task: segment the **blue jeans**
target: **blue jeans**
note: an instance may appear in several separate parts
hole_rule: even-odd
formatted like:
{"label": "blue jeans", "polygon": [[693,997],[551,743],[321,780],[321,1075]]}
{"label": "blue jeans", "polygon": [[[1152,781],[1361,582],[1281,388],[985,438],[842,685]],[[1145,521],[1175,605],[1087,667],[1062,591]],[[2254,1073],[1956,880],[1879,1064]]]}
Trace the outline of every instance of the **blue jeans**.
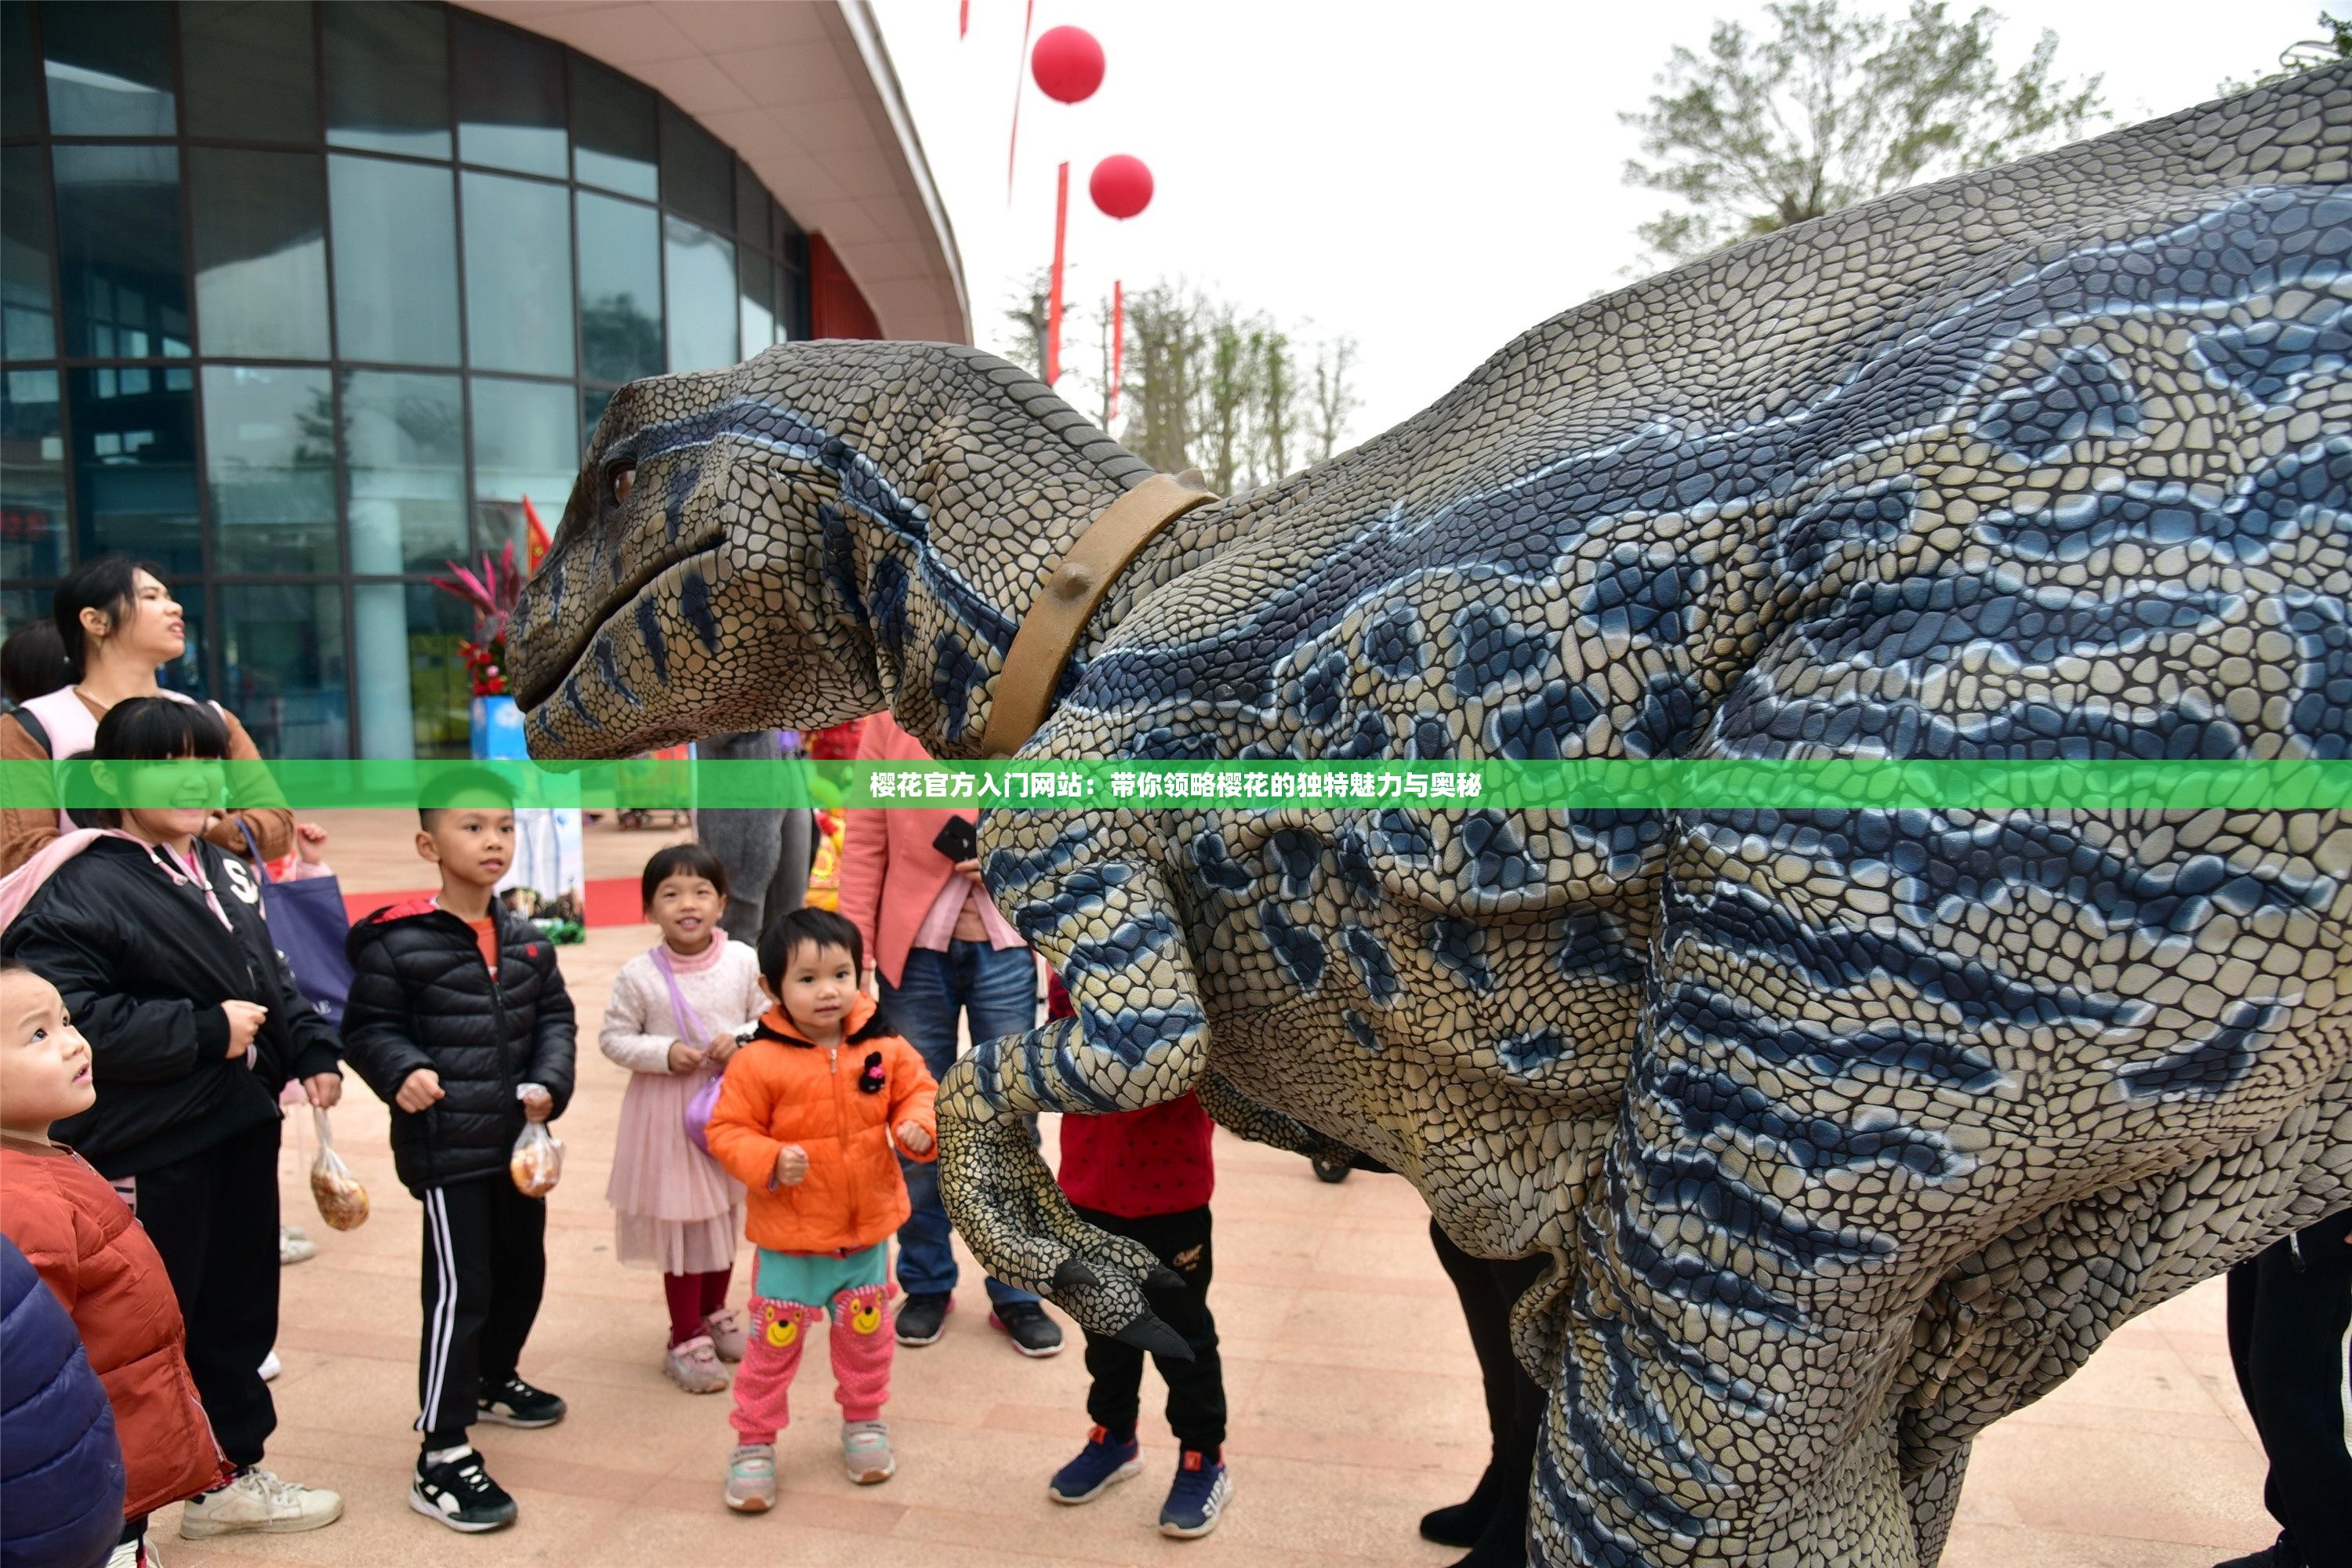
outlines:
{"label": "blue jeans", "polygon": [[[935,1079],[943,1078],[959,1055],[958,1013],[968,1015],[971,1038],[977,1043],[1031,1031],[1035,1020],[1035,962],[1028,947],[996,950],[982,942],[951,941],[947,952],[914,949],[908,953],[898,985],[880,981],[881,1003],[890,1025],[920,1052]],[[951,1227],[940,1197],[936,1162],[901,1161],[912,1212],[898,1232],[898,1285],[906,1295],[950,1294],[958,1283],[959,1268],[951,1247]],[[986,1291],[994,1307],[1036,1301],[1034,1294],[989,1278]],[[1034,1117],[1028,1119],[1034,1140]]]}

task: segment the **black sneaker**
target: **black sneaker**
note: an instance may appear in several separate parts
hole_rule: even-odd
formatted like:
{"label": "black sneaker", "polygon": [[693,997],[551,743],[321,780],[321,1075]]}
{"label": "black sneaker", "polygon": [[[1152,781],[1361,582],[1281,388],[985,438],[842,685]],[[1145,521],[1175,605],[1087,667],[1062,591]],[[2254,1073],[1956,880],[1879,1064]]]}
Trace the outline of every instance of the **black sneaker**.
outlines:
{"label": "black sneaker", "polygon": [[481,1385],[478,1402],[481,1419],[520,1428],[541,1428],[559,1423],[568,1412],[563,1399],[529,1384],[514,1375],[496,1383],[486,1382]]}
{"label": "black sneaker", "polygon": [[460,1532],[479,1533],[514,1523],[519,1511],[513,1499],[487,1476],[479,1455],[467,1447],[455,1458],[437,1462],[425,1458],[419,1458],[409,1498],[410,1506],[418,1512]]}
{"label": "black sneaker", "polygon": [[952,1309],[952,1297],[943,1293],[908,1294],[898,1307],[895,1320],[895,1335],[898,1344],[918,1347],[937,1342],[943,1333],[945,1315]]}
{"label": "black sneaker", "polygon": [[2292,1538],[2283,1530],[2272,1545],[2260,1551],[2217,1564],[2215,1568],[2305,1568],[2305,1560]]}
{"label": "black sneaker", "polygon": [[991,1315],[992,1324],[1006,1331],[1017,1352],[1031,1358],[1043,1358],[1059,1354],[1065,1343],[1061,1329],[1034,1302],[1019,1302],[998,1307]]}

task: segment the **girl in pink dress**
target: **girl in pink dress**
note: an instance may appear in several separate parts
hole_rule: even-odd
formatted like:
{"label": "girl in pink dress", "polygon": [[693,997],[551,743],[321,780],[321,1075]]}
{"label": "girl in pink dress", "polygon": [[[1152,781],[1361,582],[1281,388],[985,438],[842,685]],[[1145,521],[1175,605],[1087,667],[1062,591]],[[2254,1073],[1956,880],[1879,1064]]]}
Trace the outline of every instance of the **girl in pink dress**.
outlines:
{"label": "girl in pink dress", "polygon": [[725,1301],[743,1226],[743,1190],[701,1149],[688,1129],[690,1109],[707,1117],[710,1089],[737,1047],[737,1031],[755,1022],[764,1006],[754,949],[728,938],[718,923],[729,896],[724,868],[709,850],[690,842],[659,850],[646,864],[641,884],[645,911],[664,940],[619,971],[598,1037],[604,1055],[633,1073],[621,1110],[607,1198],[616,1212],[616,1252],[623,1262],[660,1268],[671,1322],[664,1370],[684,1391],[699,1394],[724,1390],[730,1382],[721,1363],[740,1361],[744,1331]]}

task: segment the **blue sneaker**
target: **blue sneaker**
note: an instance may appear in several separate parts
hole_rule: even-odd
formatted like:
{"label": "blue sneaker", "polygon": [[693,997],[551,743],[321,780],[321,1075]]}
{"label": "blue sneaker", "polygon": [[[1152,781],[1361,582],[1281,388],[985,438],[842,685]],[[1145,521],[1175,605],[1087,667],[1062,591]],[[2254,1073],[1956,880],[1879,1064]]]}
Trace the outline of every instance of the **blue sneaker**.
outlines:
{"label": "blue sneaker", "polygon": [[1085,1449],[1055,1473],[1049,1484],[1049,1498],[1061,1504],[1076,1505],[1094,1500],[1111,1485],[1138,1474],[1141,1469],[1139,1441],[1132,1436],[1122,1444],[1112,1444],[1106,1427],[1092,1426]]}
{"label": "blue sneaker", "polygon": [[1178,1469],[1159,1521],[1161,1534],[1184,1540],[1205,1536],[1215,1528],[1223,1509],[1233,1494],[1229,1471],[1221,1458],[1212,1462],[1202,1451],[1186,1449],[1181,1454]]}

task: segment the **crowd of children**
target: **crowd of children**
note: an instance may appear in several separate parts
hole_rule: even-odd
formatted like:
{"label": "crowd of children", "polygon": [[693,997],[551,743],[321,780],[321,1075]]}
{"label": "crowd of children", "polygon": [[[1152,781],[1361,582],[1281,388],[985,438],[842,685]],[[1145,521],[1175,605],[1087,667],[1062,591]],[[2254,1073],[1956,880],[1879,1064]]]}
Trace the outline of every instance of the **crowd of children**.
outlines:
{"label": "crowd of children", "polygon": [[[520,1363],[546,1288],[545,1198],[509,1170],[525,1129],[560,1118],[574,1089],[575,1017],[551,942],[492,896],[515,851],[511,795],[486,771],[446,780],[420,814],[415,847],[440,879],[434,896],[374,910],[349,933],[352,981],[339,1033],[304,1001],[269,937],[248,864],[218,846],[204,799],[98,812],[94,827],[67,822],[0,889],[0,1228],[69,1314],[111,1410],[59,1426],[68,1444],[118,1443],[121,1464],[77,1467],[89,1494],[59,1501],[54,1542],[103,1539],[104,1552],[58,1563],[145,1564],[145,1517],[181,1501],[184,1537],[317,1529],[341,1517],[342,1500],[261,1468],[276,1412],[261,1369],[278,1333],[279,1090],[333,1105],[346,1066],[390,1106],[394,1169],[422,1208],[415,1511],[461,1532],[511,1525],[519,1510],[467,1439],[476,1421],[542,1428],[564,1418],[564,1400],[523,1380]],[[806,908],[772,921],[755,950],[724,934],[725,869],[691,843],[662,849],[645,868],[641,892],[660,940],[619,973],[598,1036],[604,1055],[629,1071],[607,1189],[620,1258],[661,1272],[670,1322],[663,1370],[686,1393],[733,1392],[724,1506],[754,1514],[777,1503],[776,1445],[807,1335],[825,1324],[846,1475],[877,1485],[898,1468],[885,1415],[896,1344],[931,1342],[893,1331],[891,1243],[912,1214],[905,1171],[936,1159],[932,1068],[885,1016],[869,983],[867,936],[843,914]],[[1160,1528],[1183,1538],[1213,1530],[1232,1488],[1222,1460],[1224,1405],[1209,1310],[1209,1123],[1189,1099],[1171,1108],[1066,1124],[1063,1182],[1086,1218],[1141,1240],[1189,1283],[1153,1297],[1194,1357],[1160,1364],[1181,1457]],[[1140,1352],[1090,1334],[1089,1440],[1047,1485],[1055,1501],[1081,1504],[1136,1471]],[[161,695],[121,700],[97,721],[89,753],[100,761],[217,761],[231,752],[226,727],[210,707]],[[728,1305],[739,1246],[755,1247],[746,1323]]]}

